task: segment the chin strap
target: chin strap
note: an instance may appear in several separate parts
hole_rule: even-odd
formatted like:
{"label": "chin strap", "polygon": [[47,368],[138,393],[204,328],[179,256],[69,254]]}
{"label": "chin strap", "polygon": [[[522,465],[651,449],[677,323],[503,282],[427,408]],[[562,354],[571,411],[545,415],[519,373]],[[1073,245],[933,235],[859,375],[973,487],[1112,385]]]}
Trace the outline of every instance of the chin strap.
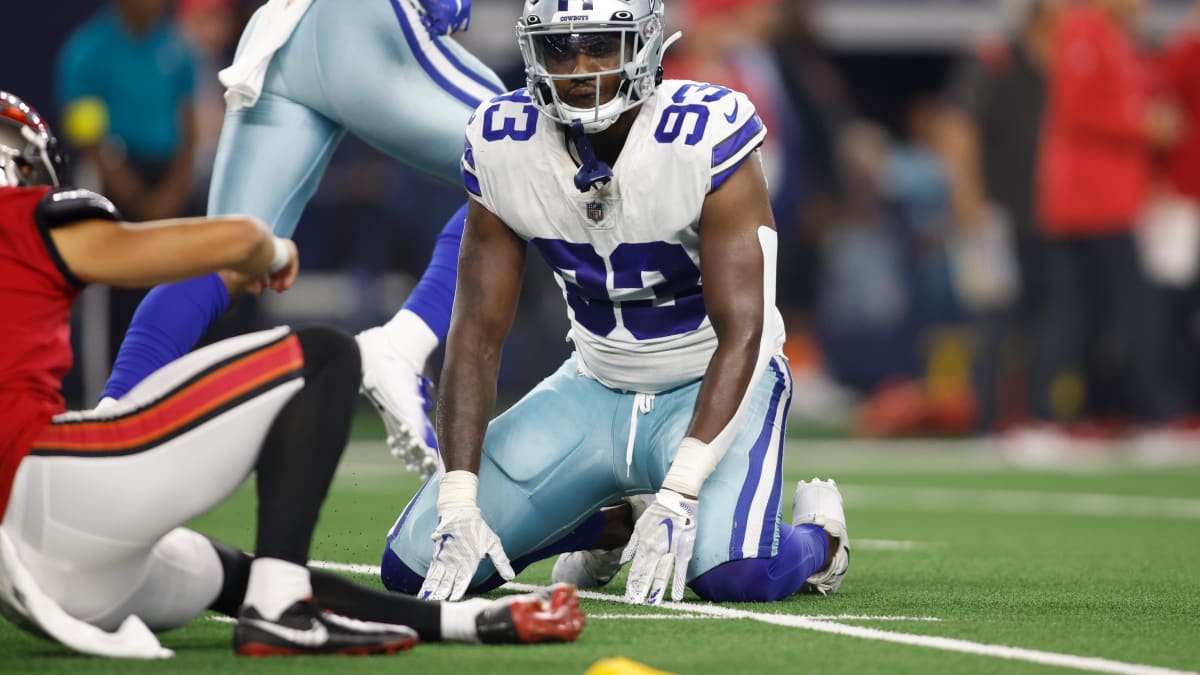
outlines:
{"label": "chin strap", "polygon": [[581,192],[586,193],[594,188],[599,189],[607,185],[612,179],[613,175],[611,167],[597,158],[593,148],[584,131],[582,122],[578,120],[573,120],[570,127],[572,138],[580,157],[581,165],[574,177],[574,184]]}

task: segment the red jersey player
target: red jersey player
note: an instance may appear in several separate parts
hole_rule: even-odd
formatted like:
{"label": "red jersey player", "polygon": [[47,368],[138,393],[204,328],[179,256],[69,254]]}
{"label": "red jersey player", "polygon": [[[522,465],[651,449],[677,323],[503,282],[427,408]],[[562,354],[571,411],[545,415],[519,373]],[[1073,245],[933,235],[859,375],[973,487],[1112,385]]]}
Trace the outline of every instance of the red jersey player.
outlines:
{"label": "red jersey player", "polygon": [[[289,288],[299,270],[295,246],[248,217],[189,219],[133,225],[123,223],[109,200],[90,191],[59,188],[65,166],[52,133],[37,113],[15,96],[0,91],[0,401],[0,612],[18,624],[85,653],[155,659],[171,655],[150,632],[181,626],[207,608],[238,616],[234,644],[239,654],[387,653],[409,648],[419,639],[500,642],[574,640],[584,623],[573,588],[561,586],[537,595],[449,606],[381,593],[305,567],[317,515],[346,441],[361,369],[359,352],[351,337],[329,328],[273,329],[219,342],[159,369],[108,410],[65,412],[59,382],[72,363],[67,322],[72,304],[85,283],[146,287],[224,269],[259,278],[277,292]],[[252,471],[256,471],[259,502],[255,558],[180,526],[223,501]]]}

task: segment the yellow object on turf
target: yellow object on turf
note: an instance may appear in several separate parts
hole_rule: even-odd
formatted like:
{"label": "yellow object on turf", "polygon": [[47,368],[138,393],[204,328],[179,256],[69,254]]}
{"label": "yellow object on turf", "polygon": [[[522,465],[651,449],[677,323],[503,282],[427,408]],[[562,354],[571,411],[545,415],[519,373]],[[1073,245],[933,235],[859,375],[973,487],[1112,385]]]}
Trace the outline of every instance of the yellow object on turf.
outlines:
{"label": "yellow object on turf", "polygon": [[98,97],[90,96],[77,99],[69,104],[66,108],[63,115],[63,128],[64,136],[68,143],[74,146],[81,147],[92,145],[100,141],[107,133],[109,129],[109,116],[106,104]]}
{"label": "yellow object on turf", "polygon": [[583,675],[673,675],[665,671],[658,670],[632,660],[622,657],[616,657],[603,659],[594,663]]}

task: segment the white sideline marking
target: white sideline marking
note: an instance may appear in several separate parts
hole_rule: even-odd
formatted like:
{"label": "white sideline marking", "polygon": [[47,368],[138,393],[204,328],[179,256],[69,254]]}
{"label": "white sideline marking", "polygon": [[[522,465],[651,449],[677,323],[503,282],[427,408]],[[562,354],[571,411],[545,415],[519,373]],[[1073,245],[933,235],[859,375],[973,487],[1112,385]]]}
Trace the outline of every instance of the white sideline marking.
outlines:
{"label": "white sideline marking", "polygon": [[[702,603],[663,602],[656,607],[692,615],[702,615],[730,619],[747,619],[769,624],[846,636],[977,655],[1097,672],[1131,675],[1200,675],[1194,671],[1183,671],[1154,666],[1123,662],[1097,657],[1088,657],[1001,645],[979,643],[961,639],[911,634],[837,623],[826,618],[749,611]],[[376,566],[314,561],[309,565],[325,569],[377,575],[380,569]],[[627,604],[622,596],[582,590],[577,593],[582,598]],[[524,592],[540,590],[540,586],[510,582],[501,588]]]}
{"label": "white sideline marking", "polygon": [[587,614],[587,620],[597,619],[602,620],[686,620],[707,619],[711,618],[695,614],[684,614]]}
{"label": "white sideline marking", "polygon": [[[678,620],[719,619],[724,617],[704,616],[692,613],[666,614],[613,614],[588,614],[587,619],[614,620]],[[851,621],[906,621],[929,622],[940,622],[941,618],[933,617],[892,616],[859,615],[845,614],[841,615],[810,615],[805,617],[813,620],[824,621],[846,620]]]}
{"label": "white sideline marking", "polygon": [[376,566],[361,564],[329,562],[330,561],[311,561],[307,564],[314,568],[374,576],[379,576],[381,571],[380,567]]}
{"label": "white sideline marking", "polygon": [[[1097,657],[1087,657],[1029,649],[973,642],[959,639],[903,633],[849,625],[803,616],[753,612],[710,604],[663,602],[657,607],[693,614],[704,614],[715,617],[733,619],[748,619],[770,624],[798,628],[820,632],[977,655],[987,656],[1097,672],[1133,675],[1196,675],[1195,673],[1139,664],[1126,663]],[[590,591],[578,591],[579,597],[624,603],[623,597]],[[509,583],[502,587],[525,592],[537,590],[539,586]]]}
{"label": "white sideline marking", "polygon": [[1200,519],[1200,499],[1176,497],[1155,497],[1076,493],[1049,493],[1036,491],[984,490],[960,488],[902,487],[871,486],[844,484],[840,488],[846,495],[846,502],[856,508],[867,506],[896,506],[924,510],[957,509],[980,512],[1058,514],[1086,516],[1164,518],[1191,520]]}
{"label": "white sideline marking", "polygon": [[927,542],[921,542],[898,540],[872,539],[855,539],[852,543],[852,549],[857,550],[894,551],[908,551],[912,550],[918,546],[924,546]]}

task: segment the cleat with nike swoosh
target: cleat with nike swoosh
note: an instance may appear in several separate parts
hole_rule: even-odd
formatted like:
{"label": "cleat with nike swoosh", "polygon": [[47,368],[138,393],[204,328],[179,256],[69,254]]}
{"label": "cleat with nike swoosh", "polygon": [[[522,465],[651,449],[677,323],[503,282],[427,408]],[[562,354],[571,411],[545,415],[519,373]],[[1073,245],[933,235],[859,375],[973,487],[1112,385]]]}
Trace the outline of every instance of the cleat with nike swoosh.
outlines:
{"label": "cleat with nike swoosh", "polygon": [[548,642],[575,642],[585,626],[585,617],[579,606],[579,600],[575,587],[560,583],[531,593],[503,598],[494,602],[476,616],[476,630],[480,642],[487,644],[507,643],[512,644],[530,644]]}
{"label": "cleat with nike swoosh", "polygon": [[407,626],[363,621],[320,610],[310,599],[295,602],[275,620],[266,619],[252,606],[241,607],[234,633],[234,646],[236,654],[255,657],[297,655],[357,655],[390,654],[410,649],[419,641],[417,633]]}

